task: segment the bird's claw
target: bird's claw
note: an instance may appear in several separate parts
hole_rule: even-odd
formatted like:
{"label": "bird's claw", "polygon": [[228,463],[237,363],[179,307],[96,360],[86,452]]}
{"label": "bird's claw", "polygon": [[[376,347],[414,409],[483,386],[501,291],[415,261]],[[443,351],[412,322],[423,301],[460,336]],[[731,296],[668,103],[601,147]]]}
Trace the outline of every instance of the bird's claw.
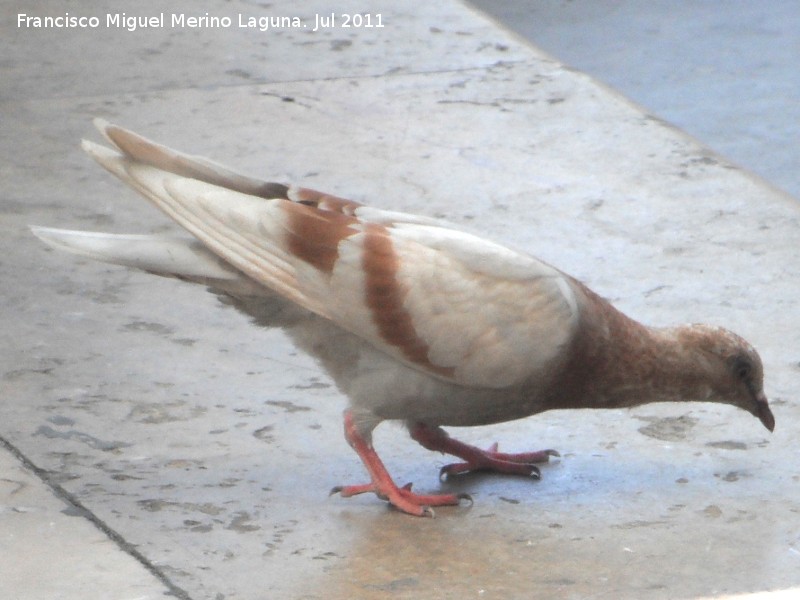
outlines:
{"label": "bird's claw", "polygon": [[450,475],[458,475],[478,471],[488,471],[516,475],[529,476],[535,479],[541,479],[541,472],[536,464],[549,462],[550,457],[560,457],[560,453],[553,449],[549,449],[533,452],[515,454],[499,453],[498,445],[495,441],[487,450],[474,449],[474,454],[464,457],[466,462],[447,464],[439,470],[439,478],[443,483]]}
{"label": "bird's claw", "polygon": [[469,507],[473,506],[474,502],[472,497],[470,494],[466,493],[460,493],[456,495],[459,501],[463,500],[467,502]]}
{"label": "bird's claw", "polygon": [[507,474],[528,476],[537,480],[541,480],[541,472],[537,465],[521,463],[508,463],[508,467],[501,463],[496,463],[489,465],[473,465],[469,463],[452,463],[442,467],[439,472],[439,478],[440,482],[446,482],[450,476],[457,476],[482,471],[503,473]]}
{"label": "bird's claw", "polygon": [[435,517],[435,513],[431,505],[439,506],[458,505],[465,500],[472,506],[472,498],[467,493],[436,495],[420,495],[412,492],[412,483],[408,483],[401,487],[397,487],[392,484],[380,485],[373,482],[368,484],[341,486],[335,486],[331,490],[329,495],[340,494],[344,497],[349,497],[363,493],[373,493],[381,499],[386,501],[398,510],[417,516]]}

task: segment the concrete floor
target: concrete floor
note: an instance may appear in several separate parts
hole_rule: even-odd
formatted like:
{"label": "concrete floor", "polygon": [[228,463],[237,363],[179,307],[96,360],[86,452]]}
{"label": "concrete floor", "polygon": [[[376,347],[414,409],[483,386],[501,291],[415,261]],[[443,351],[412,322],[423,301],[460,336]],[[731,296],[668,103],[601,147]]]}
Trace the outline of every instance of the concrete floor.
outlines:
{"label": "concrete floor", "polygon": [[746,0],[720,0],[716,2],[698,2],[694,0],[618,0],[598,2],[594,0],[470,0],[476,6],[565,63],[599,79],[652,112],[694,136],[734,162],[800,198],[800,71],[796,67],[800,49],[800,7],[794,2],[750,2]]}
{"label": "concrete floor", "polygon": [[[798,417],[800,209],[795,201],[580,73],[565,67],[455,1],[380,6],[387,27],[374,30],[228,29],[119,31],[114,29],[38,31],[15,28],[17,12],[34,12],[23,2],[0,6],[3,43],[0,153],[3,303],[0,354],[2,473],[0,477],[0,588],[17,598],[213,598],[697,598],[781,590],[788,598],[800,584],[800,535]],[[380,205],[444,217],[535,253],[585,281],[630,314],[653,325],[702,320],[728,326],[753,341],[764,357],[777,426],[773,436],[746,414],[710,405],[656,405],[627,412],[565,412],[457,433],[467,441],[513,449],[557,447],[564,458],[543,469],[542,482],[482,475],[440,485],[436,476],[444,459],[415,446],[400,428],[383,425],[375,441],[395,477],[422,490],[450,489],[472,493],[474,506],[439,510],[435,520],[413,519],[390,510],[373,497],[327,497],[331,486],[362,480],[363,471],[341,435],[342,398],[308,358],[298,354],[278,332],[257,329],[198,288],[50,252],[28,234],[27,223],[116,231],[161,231],[166,220],[83,157],[76,144],[99,114],[177,147],[209,156],[271,179],[296,181]],[[287,3],[217,2],[210,15],[298,15],[309,20],[331,10],[320,0],[305,3],[301,15]],[[141,14],[158,14],[164,3],[146,0],[136,5]],[[37,3],[39,14],[60,14],[61,3]],[[170,12],[191,12],[192,2],[172,2]]]}

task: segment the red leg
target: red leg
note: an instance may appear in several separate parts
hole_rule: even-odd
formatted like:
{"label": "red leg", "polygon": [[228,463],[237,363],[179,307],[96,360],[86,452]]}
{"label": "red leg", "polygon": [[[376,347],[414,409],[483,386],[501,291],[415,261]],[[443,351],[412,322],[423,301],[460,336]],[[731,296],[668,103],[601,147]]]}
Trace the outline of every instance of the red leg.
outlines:
{"label": "red leg", "polygon": [[373,447],[359,434],[354,424],[351,412],[346,410],[344,419],[345,429],[345,436],[348,442],[360,457],[370,476],[371,483],[359,485],[343,486],[334,487],[330,494],[339,493],[344,497],[348,497],[367,492],[372,492],[398,509],[409,514],[420,516],[435,516],[430,506],[458,505],[462,499],[471,499],[467,494],[422,495],[413,493],[410,484],[400,488],[395,484]]}
{"label": "red leg", "polygon": [[540,477],[540,472],[535,464],[548,462],[551,456],[559,456],[558,452],[550,449],[532,452],[511,454],[498,452],[496,443],[485,451],[451,438],[441,427],[431,427],[420,422],[410,427],[410,436],[428,450],[438,451],[462,458],[466,462],[447,465],[440,470],[440,479],[452,475],[466,473],[473,471],[485,470],[517,475]]}

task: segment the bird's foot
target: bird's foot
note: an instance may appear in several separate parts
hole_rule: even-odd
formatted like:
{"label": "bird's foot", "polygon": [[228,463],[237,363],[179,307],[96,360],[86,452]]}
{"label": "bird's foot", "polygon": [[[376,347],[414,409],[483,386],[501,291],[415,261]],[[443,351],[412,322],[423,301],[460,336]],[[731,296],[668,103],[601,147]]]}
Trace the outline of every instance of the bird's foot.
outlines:
{"label": "bird's foot", "polygon": [[372,446],[359,431],[355,423],[351,412],[346,410],[344,420],[346,439],[361,459],[371,478],[371,483],[359,485],[337,486],[331,490],[331,494],[339,493],[343,498],[370,492],[387,501],[398,510],[412,515],[434,517],[433,506],[459,505],[462,499],[471,502],[471,497],[466,494],[437,494],[425,495],[412,492],[410,483],[401,488],[396,485]]}
{"label": "bird's foot", "polygon": [[494,443],[491,447],[485,450],[464,443],[450,437],[445,431],[438,427],[432,427],[422,424],[415,424],[410,429],[411,436],[427,449],[438,451],[462,458],[464,462],[454,463],[446,465],[440,470],[440,479],[444,480],[451,475],[456,475],[479,471],[487,471],[540,478],[541,474],[537,464],[547,463],[551,457],[557,457],[561,455],[555,450],[549,449],[537,451],[520,453],[506,453],[498,452],[498,444]]}
{"label": "bird's foot", "polygon": [[561,455],[555,450],[551,449],[520,453],[502,453],[497,451],[498,444],[494,443],[489,449],[485,450],[476,449],[479,455],[470,457],[469,461],[449,464],[441,468],[439,473],[440,479],[444,480],[451,475],[458,475],[478,471],[489,471],[507,474],[529,476],[539,480],[541,473],[536,464],[548,463],[550,457],[557,457]]}
{"label": "bird's foot", "polygon": [[331,494],[339,493],[342,497],[349,497],[363,493],[373,492],[380,498],[387,501],[397,509],[410,515],[434,517],[433,506],[459,505],[462,500],[473,501],[468,494],[417,494],[411,491],[412,483],[407,484],[400,489],[392,480],[359,485],[339,486],[332,488]]}

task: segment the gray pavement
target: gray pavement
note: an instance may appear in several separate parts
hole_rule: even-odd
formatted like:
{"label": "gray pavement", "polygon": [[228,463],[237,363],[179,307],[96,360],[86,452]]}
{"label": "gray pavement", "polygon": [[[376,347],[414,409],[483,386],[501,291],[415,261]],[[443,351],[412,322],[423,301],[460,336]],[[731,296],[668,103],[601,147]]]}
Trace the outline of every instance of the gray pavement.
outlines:
{"label": "gray pavement", "polygon": [[[274,29],[27,30],[16,27],[16,13],[35,11],[22,1],[0,6],[3,45],[0,154],[2,255],[0,453],[0,589],[11,598],[154,598],[169,595],[190,599],[333,598],[699,598],[772,591],[788,597],[800,587],[800,518],[798,514],[798,305],[800,210],[795,201],[602,86],[521,41],[458,2],[379,4],[385,28],[307,31],[330,7],[320,0],[292,9],[292,3],[217,2],[204,10],[237,20],[237,13],[302,17],[310,27]],[[198,288],[50,252],[27,233],[28,223],[114,231],[162,231],[167,221],[82,156],[77,144],[95,115],[105,117],[181,149],[202,154],[270,179],[295,181],[387,207],[444,217],[540,256],[582,279],[631,315],[654,325],[698,320],[727,325],[752,341],[763,355],[777,428],[772,436],[747,414],[707,404],[648,406],[633,411],[552,413],[513,423],[459,431],[460,438],[483,446],[496,439],[508,450],[556,446],[564,458],[545,468],[541,482],[481,475],[440,485],[436,476],[444,459],[415,446],[399,427],[379,427],[375,442],[395,477],[424,490],[470,491],[475,506],[439,510],[435,520],[414,519],[389,510],[377,499],[327,497],[331,486],[362,480],[363,470],[341,435],[342,398],[308,358],[298,354],[279,332],[258,330]],[[138,2],[138,14],[192,12],[193,2]],[[60,14],[62,3],[37,3],[39,14]],[[335,10],[356,12],[364,7],[346,1]]]}
{"label": "gray pavement", "polygon": [[162,597],[170,585],[134,551],[100,524],[60,487],[47,484],[48,474],[37,472],[37,468],[5,444],[0,450],[0,553],[2,564],[0,571],[3,597],[11,600],[71,598],[113,598],[139,600]]}
{"label": "gray pavement", "polygon": [[800,69],[796,69],[800,48],[800,6],[792,1],[754,2],[747,0],[719,0],[711,3],[694,0],[537,0],[471,0],[473,4],[560,60],[599,79],[664,119],[692,135],[726,157],[800,199]]}

